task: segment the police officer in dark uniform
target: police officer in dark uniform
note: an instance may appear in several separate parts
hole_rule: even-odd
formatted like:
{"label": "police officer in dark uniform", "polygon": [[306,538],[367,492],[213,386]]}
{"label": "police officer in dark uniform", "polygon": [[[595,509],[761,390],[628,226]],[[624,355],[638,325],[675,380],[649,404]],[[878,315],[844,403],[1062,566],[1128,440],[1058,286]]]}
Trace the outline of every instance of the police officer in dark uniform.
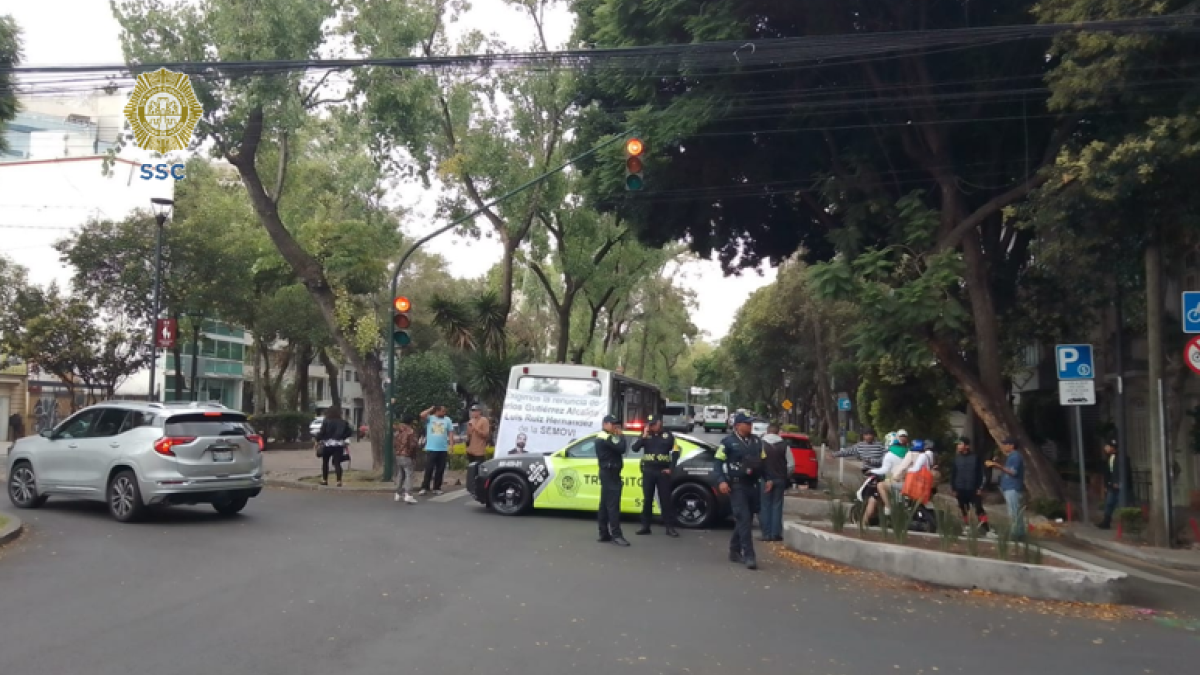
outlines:
{"label": "police officer in dark uniform", "polygon": [[620,522],[620,516],[623,482],[621,474],[627,447],[625,438],[616,417],[610,415],[603,418],[603,432],[597,436],[596,451],[599,467],[600,489],[600,503],[598,512],[599,542],[612,542],[620,546],[630,546],[629,542],[623,537]]}
{"label": "police officer in dark uniform", "polygon": [[671,496],[672,472],[678,460],[679,453],[675,437],[672,433],[663,431],[661,416],[651,414],[647,419],[647,426],[642,436],[632,446],[633,452],[645,451],[641,462],[643,494],[642,527],[635,533],[639,535],[651,535],[651,523],[654,497],[656,490],[661,508],[666,534],[671,537],[679,537],[675,527],[674,511]]}
{"label": "police officer in dark uniform", "polygon": [[730,541],[729,561],[744,563],[748,569],[757,569],[756,555],[753,547],[752,528],[754,497],[757,493],[765,455],[761,440],[751,434],[752,420],[748,415],[738,414],[734,422],[734,433],[722,440],[715,455],[716,462],[715,469],[721,493],[729,496],[731,509],[735,520],[735,528]]}

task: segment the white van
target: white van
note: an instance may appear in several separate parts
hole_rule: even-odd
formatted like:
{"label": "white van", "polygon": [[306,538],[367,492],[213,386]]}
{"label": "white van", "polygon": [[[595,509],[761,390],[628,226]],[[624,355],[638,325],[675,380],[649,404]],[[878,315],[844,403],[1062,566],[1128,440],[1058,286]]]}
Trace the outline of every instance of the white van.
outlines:
{"label": "white van", "polygon": [[703,427],[706,432],[713,431],[718,431],[725,432],[728,428],[728,409],[724,406],[707,406],[704,410],[704,414]]}

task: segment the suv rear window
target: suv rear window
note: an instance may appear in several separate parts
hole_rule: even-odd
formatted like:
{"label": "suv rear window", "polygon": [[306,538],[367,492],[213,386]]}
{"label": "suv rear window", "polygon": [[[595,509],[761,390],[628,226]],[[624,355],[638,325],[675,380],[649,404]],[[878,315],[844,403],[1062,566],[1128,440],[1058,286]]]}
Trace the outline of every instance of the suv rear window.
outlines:
{"label": "suv rear window", "polygon": [[800,439],[788,438],[789,447],[799,449],[814,449],[810,441],[805,439]]}
{"label": "suv rear window", "polygon": [[237,413],[190,413],[171,416],[166,423],[165,432],[167,436],[178,437],[206,437],[235,435],[242,436],[253,433],[248,423],[245,415]]}
{"label": "suv rear window", "polygon": [[685,410],[686,410],[684,406],[666,406],[664,410],[664,414],[668,416],[681,416],[685,415]]}

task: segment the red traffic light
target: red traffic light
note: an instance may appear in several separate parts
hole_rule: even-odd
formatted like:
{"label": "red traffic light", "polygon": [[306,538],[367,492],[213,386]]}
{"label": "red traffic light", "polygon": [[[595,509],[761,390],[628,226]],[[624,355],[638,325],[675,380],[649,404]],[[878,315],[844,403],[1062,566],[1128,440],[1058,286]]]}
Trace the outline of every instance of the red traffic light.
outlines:
{"label": "red traffic light", "polygon": [[643,163],[639,156],[632,156],[627,159],[627,170],[631,173],[640,173],[643,169]]}
{"label": "red traffic light", "polygon": [[629,138],[626,142],[625,146],[626,152],[629,156],[634,157],[640,156],[643,152],[644,148],[643,142],[637,138]]}
{"label": "red traffic light", "polygon": [[396,314],[393,320],[394,327],[399,330],[408,329],[411,325],[411,318],[406,314],[400,313],[402,314]]}
{"label": "red traffic light", "polygon": [[395,298],[393,305],[396,312],[407,312],[411,310],[411,304],[407,297],[402,296]]}

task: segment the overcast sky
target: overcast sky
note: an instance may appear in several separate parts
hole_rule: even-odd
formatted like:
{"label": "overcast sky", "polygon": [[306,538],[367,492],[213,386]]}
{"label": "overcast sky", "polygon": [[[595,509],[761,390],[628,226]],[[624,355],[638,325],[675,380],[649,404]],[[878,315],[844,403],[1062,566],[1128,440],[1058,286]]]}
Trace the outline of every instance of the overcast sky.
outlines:
{"label": "overcast sky", "polygon": [[[119,63],[123,61],[119,43],[119,27],[111,14],[108,0],[0,0],[0,14],[11,14],[23,30],[25,65]],[[696,291],[698,306],[693,312],[693,321],[713,339],[723,337],[727,332],[734,313],[749,294],[774,279],[774,270],[765,267],[763,276],[751,270],[739,277],[725,277],[715,261],[696,261],[685,264],[675,278],[677,284]],[[448,234],[429,244],[429,249],[446,257],[452,274],[461,277],[475,276],[500,259],[501,247],[494,239],[471,240]],[[498,0],[473,0],[473,10],[462,20],[463,27],[495,32],[505,43],[528,45],[530,22]],[[5,229],[0,231],[3,242],[0,249],[12,257],[47,264],[51,243],[64,233]],[[433,204],[419,189],[407,188],[396,198],[416,211],[406,224],[408,231],[417,235],[440,226],[432,220]],[[561,8],[547,17],[547,38],[554,45],[564,45],[571,30],[572,16]],[[41,200],[52,203],[54,186],[48,186],[44,195],[21,195],[21,204]]]}

